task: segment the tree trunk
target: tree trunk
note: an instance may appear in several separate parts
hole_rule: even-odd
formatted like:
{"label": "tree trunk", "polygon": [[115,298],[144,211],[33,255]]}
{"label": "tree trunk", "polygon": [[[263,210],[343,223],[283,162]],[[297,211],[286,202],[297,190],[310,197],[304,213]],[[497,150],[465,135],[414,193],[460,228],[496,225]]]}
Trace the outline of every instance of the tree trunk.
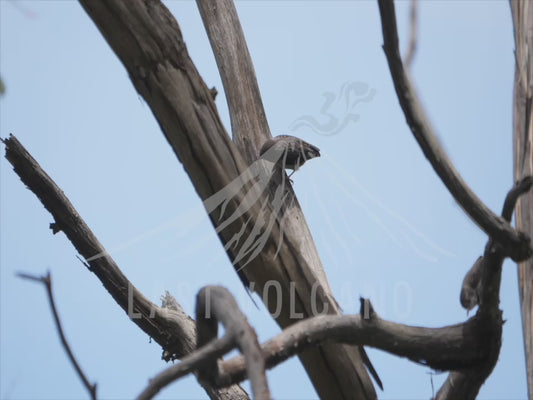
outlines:
{"label": "tree trunk", "polygon": [[[528,0],[511,0],[511,7],[514,27],[516,66],[515,75],[513,112],[514,174],[515,181],[529,175],[533,175],[533,36],[533,3]],[[519,289],[526,360],[529,399],[533,400],[533,257],[518,264]],[[516,208],[516,228],[533,238],[533,192],[530,191],[519,199]]]}

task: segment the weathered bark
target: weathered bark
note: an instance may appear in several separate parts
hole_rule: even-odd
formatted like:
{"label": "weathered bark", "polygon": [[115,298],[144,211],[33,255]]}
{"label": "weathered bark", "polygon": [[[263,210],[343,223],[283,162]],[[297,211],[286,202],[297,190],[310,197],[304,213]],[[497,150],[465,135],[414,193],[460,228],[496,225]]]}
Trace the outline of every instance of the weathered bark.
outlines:
{"label": "weathered bark", "polygon": [[[513,108],[514,178],[517,180],[529,175],[533,175],[533,3],[528,0],[511,0],[511,6],[514,28],[516,62],[515,67],[514,100]],[[525,350],[529,399],[533,400],[533,257],[518,264],[519,289]],[[530,193],[521,197],[516,208],[516,228],[533,237],[533,193]]]}
{"label": "weathered bark", "polygon": [[[340,313],[326,282],[315,271],[321,265],[313,243],[302,244],[311,237],[306,224],[286,225],[295,215],[303,221],[301,211],[291,214],[272,208],[272,202],[262,182],[271,178],[260,175],[264,169],[261,165],[248,166],[251,160],[246,159],[247,151],[239,148],[231,141],[220,120],[210,92],[190,59],[177,22],[161,2],[137,0],[97,2],[90,0],[79,0],[127,70],[135,87],[151,108],[165,136],[183,165],[205,206],[231,261],[259,291],[271,312],[281,305],[277,321],[283,328],[295,322],[294,316],[300,313],[305,317],[321,312],[324,304],[329,313]],[[321,398],[371,399],[376,397],[374,388],[361,360],[359,348],[341,345],[326,345],[300,356]],[[286,184],[276,188],[276,194],[284,208],[298,209],[292,188]],[[280,288],[278,293],[272,285],[272,281]]]}
{"label": "weathered bark", "polygon": [[[252,62],[235,8],[232,0],[196,0],[217,62],[223,82],[231,118],[233,140],[249,164],[257,160],[261,147],[271,136]],[[283,301],[281,317],[276,320],[284,328],[299,320],[283,317],[289,313],[295,296],[303,305],[304,318],[312,316],[327,307],[327,314],[340,315],[341,311],[332,293],[311,233],[297,199],[290,185],[285,183],[285,194],[287,198],[280,213],[282,220],[282,234],[297,263],[295,268],[288,263],[283,263],[284,257],[270,259],[275,263],[278,271],[267,275],[265,280],[247,268],[243,270],[249,281],[254,283],[253,289],[261,296],[273,280],[281,282],[284,292],[291,281],[295,283],[293,300]],[[364,398],[374,398],[375,394],[371,382],[361,359],[361,354],[365,357],[364,349],[338,344],[326,344],[315,348],[309,349],[299,356],[317,391],[322,398],[363,398],[361,387],[365,390]],[[271,185],[269,189],[270,202],[275,201],[276,191],[280,186],[279,178],[277,184]],[[272,311],[277,305],[266,304]],[[321,293],[321,296],[313,296],[313,293]]]}

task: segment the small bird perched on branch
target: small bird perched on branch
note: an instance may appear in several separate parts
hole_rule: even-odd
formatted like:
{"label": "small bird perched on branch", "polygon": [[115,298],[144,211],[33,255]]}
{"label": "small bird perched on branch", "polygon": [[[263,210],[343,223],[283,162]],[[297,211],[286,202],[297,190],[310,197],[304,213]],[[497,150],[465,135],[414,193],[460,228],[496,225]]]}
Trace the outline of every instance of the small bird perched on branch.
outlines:
{"label": "small bird perched on branch", "polygon": [[292,169],[293,171],[289,176],[289,177],[297,170],[308,160],[316,157],[320,157],[320,149],[317,147],[303,140],[293,136],[287,135],[280,135],[266,141],[261,148],[260,153],[260,157],[272,162],[276,162],[281,161],[285,169]]}

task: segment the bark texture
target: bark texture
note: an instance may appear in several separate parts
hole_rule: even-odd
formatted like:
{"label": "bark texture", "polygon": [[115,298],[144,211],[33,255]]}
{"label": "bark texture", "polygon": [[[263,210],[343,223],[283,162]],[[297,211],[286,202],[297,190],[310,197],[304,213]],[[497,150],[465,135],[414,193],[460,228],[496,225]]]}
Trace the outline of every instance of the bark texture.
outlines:
{"label": "bark texture", "polygon": [[[514,28],[514,32],[516,51],[513,115],[514,171],[514,179],[518,180],[524,177],[533,175],[533,35],[533,3],[528,0],[511,0],[511,6]],[[518,273],[524,343],[526,356],[527,376],[529,399],[533,400],[533,257],[518,263]],[[516,228],[533,238],[533,193],[530,192],[519,199],[516,209]]]}
{"label": "bark texture", "polygon": [[[170,145],[183,165],[206,209],[231,261],[261,295],[270,311],[274,312],[280,307],[276,320],[280,326],[285,327],[295,323],[294,315],[310,316],[322,311],[324,306],[328,312],[337,315],[340,311],[327,285],[316,249],[292,189],[288,183],[279,185],[271,193],[265,189],[263,167],[250,164],[253,153],[246,148],[241,148],[232,141],[222,125],[210,92],[190,59],[177,22],[164,5],[159,1],[138,0],[97,2],[90,0],[79,0],[82,5],[125,67],[136,89],[150,107]],[[376,397],[374,388],[362,361],[359,347],[328,344],[299,356],[321,398],[352,399],[372,399]],[[270,282],[276,282],[276,288],[267,291]],[[223,3],[218,1],[213,7],[220,9]],[[299,219],[298,223],[288,224],[292,219]],[[270,135],[265,131],[255,135]]]}

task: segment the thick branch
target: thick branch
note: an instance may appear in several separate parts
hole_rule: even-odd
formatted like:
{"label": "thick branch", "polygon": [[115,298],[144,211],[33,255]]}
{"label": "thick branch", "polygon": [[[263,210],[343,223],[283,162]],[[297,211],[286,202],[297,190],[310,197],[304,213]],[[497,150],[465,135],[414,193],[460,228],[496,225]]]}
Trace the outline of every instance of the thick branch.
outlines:
{"label": "thick branch", "polygon": [[526,259],[533,254],[530,238],[526,235],[513,229],[509,224],[490,210],[473,192],[464,181],[449,159],[442,147],[421,105],[417,94],[404,67],[399,53],[397,29],[393,0],[378,0],[381,18],[385,52],[398,98],[409,126],[427,159],[455,199],[472,219],[492,238],[502,244],[508,256],[517,261]]}
{"label": "thick branch", "polygon": [[[262,345],[262,351],[268,368],[272,368],[292,356],[321,343],[331,342],[374,347],[428,366],[437,370],[461,369],[482,363],[486,357],[485,342],[478,339],[484,335],[484,327],[476,316],[464,323],[440,328],[429,328],[409,326],[383,320],[375,314],[369,321],[358,315],[328,316],[319,316],[299,322],[287,328],[278,335]],[[224,374],[219,380],[225,385],[242,381],[246,378],[246,369],[244,358],[241,356],[222,362],[219,367]]]}
{"label": "thick branch", "polygon": [[[287,209],[286,204],[297,204],[293,195],[282,187],[276,193],[279,199],[278,204],[285,203],[285,207],[274,209],[261,183],[269,178],[257,173],[258,167],[250,164],[245,158],[248,151],[236,147],[223,128],[210,92],[198,73],[188,54],[177,23],[161,2],[136,0],[111,0],[104,2],[80,0],[82,5],[126,68],[135,87],[151,108],[167,139],[184,167],[201,199],[234,266],[263,298],[268,308],[273,312],[281,308],[276,320],[283,328],[295,322],[294,314],[304,318],[323,310],[330,313],[340,313],[339,309],[330,291],[307,225],[285,223],[293,218],[280,210]],[[361,360],[359,349],[345,346],[327,347],[306,352],[301,357],[315,387],[323,398],[376,398],[375,391]],[[296,214],[303,221],[303,214]]]}
{"label": "thick branch", "polygon": [[[295,295],[283,298],[281,315],[276,320],[283,328],[298,320],[290,317],[295,300],[303,305],[297,304],[298,312],[303,312],[303,318],[313,315],[313,307],[331,314],[340,314],[340,310],[333,296],[309,228],[291,185],[281,178],[272,180],[268,190],[269,202],[277,212],[282,224],[278,238],[286,243],[279,253],[279,263],[274,267],[264,268],[268,275],[266,280],[259,277],[249,268],[243,271],[249,281],[254,283],[254,289],[266,302],[267,307],[272,310],[278,306],[277,299],[264,299],[265,285],[279,281],[285,297],[292,290]],[[228,101],[234,141],[248,163],[252,164],[258,158],[261,147],[271,136],[262,103],[254,69],[233,1],[229,0],[196,0],[219,68]],[[375,393],[363,363],[369,368],[376,381],[380,381],[364,350],[342,346],[328,346],[307,351],[300,358],[321,398],[375,398]],[[283,206],[278,208],[280,190],[283,186]],[[297,264],[284,261],[292,258]],[[318,298],[313,293],[321,293]]]}
{"label": "thick branch", "polygon": [[271,136],[262,101],[253,65],[238,16],[232,0],[197,0],[197,4],[212,47],[224,87],[230,113],[233,139],[238,148],[242,150],[246,160],[251,163],[257,159],[262,145]]}
{"label": "thick branch", "polygon": [[[195,347],[195,328],[194,323],[181,308],[174,310],[159,307],[150,301],[132,285],[106,251],[61,190],[46,173],[13,135],[4,141],[6,148],[6,158],[12,165],[24,184],[39,198],[44,206],[52,215],[55,221],[53,225],[54,232],[62,230],[77,250],[88,262],[89,270],[95,274],[120,307],[124,310],[136,325],[163,347],[165,353],[179,358],[193,351]],[[204,386],[212,398],[226,399],[231,398],[248,398],[242,389],[235,387],[230,389],[231,393],[224,391],[219,392],[212,387]]]}
{"label": "thick branch", "polygon": [[38,277],[23,273],[16,274],[21,278],[42,283],[46,287],[50,307],[52,312],[57,330],[62,344],[72,364],[83,384],[89,393],[91,399],[96,400],[96,394],[97,384],[91,384],[74,356],[69,344],[63,331],[62,325],[56,307],[52,289],[52,282],[50,272],[48,272],[46,276]]}

